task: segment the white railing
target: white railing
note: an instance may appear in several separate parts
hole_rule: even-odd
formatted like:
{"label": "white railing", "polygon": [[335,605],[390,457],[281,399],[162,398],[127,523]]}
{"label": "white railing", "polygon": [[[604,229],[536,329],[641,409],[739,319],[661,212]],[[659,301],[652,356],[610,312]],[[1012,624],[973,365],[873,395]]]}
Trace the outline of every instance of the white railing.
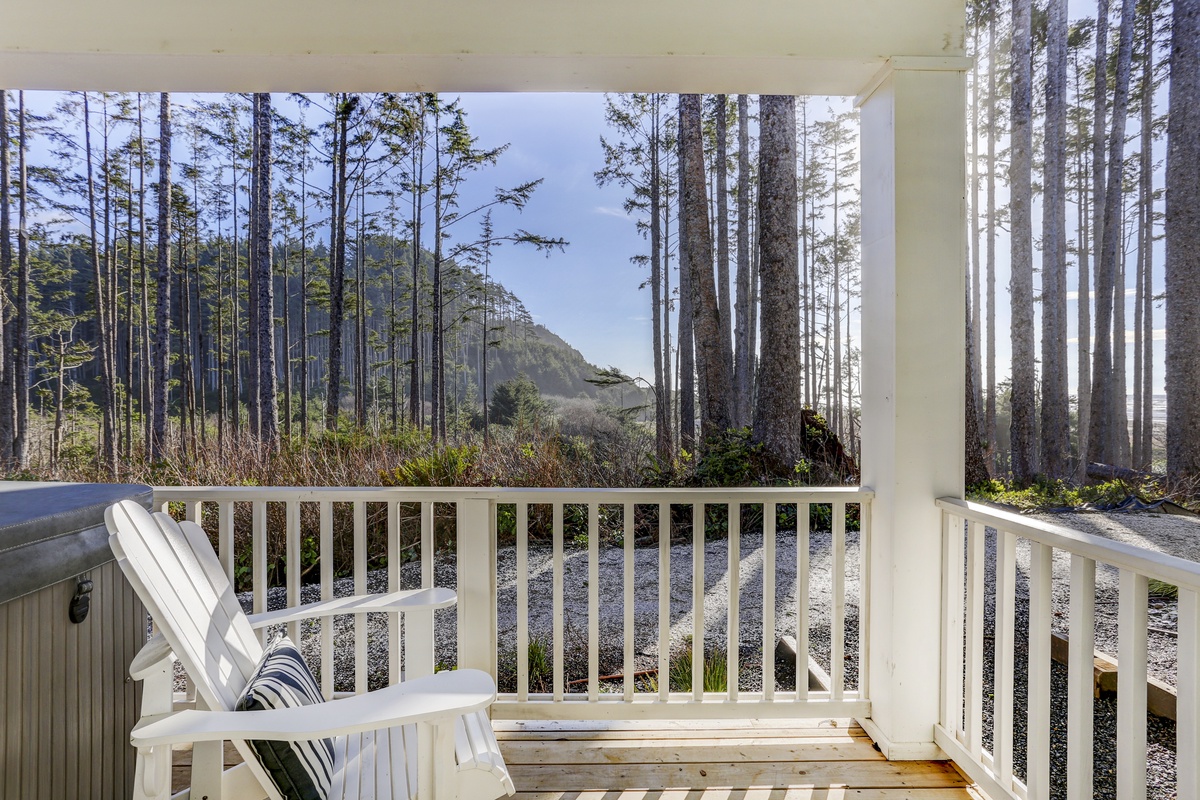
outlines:
{"label": "white railing", "polygon": [[[1093,661],[1097,563],[1119,571],[1116,785],[1118,798],[1145,798],[1147,758],[1147,589],[1150,578],[1178,587],[1177,766],[1178,798],[1197,800],[1200,791],[1200,564],[1035,520],[976,503],[944,498],[936,502],[942,512],[943,552],[942,707],[935,735],[938,744],[994,798],[1009,797],[1038,799],[1050,798],[1051,703],[1051,639],[1054,553],[1069,554],[1069,643],[1067,701],[1067,797],[1076,800],[1093,797]],[[1028,542],[1028,700],[1025,781],[1014,774],[1013,717],[1017,557],[1017,540]],[[992,750],[984,749],[984,694],[985,568],[989,558],[987,529],[994,529],[994,660]]]}
{"label": "white railing", "polygon": [[[502,693],[492,712],[499,718],[528,719],[799,717],[870,717],[866,693],[869,629],[867,594],[871,491],[854,487],[666,490],[538,489],[163,487],[155,489],[155,504],[217,528],[218,554],[229,576],[248,569],[255,613],[267,610],[269,540],[284,557],[271,565],[290,605],[299,603],[303,569],[318,566],[321,599],[334,597],[334,545],[351,539],[354,592],[367,592],[368,566],[386,556],[387,590],[402,589],[402,548],[418,554],[421,586],[433,586],[439,558],[434,530],[453,529],[457,593],[457,664],[498,674],[500,664],[515,661],[516,691]],[[828,551],[831,597],[828,614],[816,621],[829,629],[828,689],[808,689],[810,629],[810,514],[816,506],[828,510],[831,526]],[[391,681],[433,669],[432,631],[411,628],[432,624],[432,616],[405,620],[408,636],[390,614],[386,670]],[[586,583],[586,678],[568,681],[568,601],[582,600]],[[690,518],[691,602],[671,597],[672,536],[676,549]],[[354,690],[365,691],[372,666],[366,615],[354,615]],[[742,643],[742,602],[751,578],[758,585],[761,576],[761,643]],[[727,528],[722,545],[707,536],[707,550],[726,546],[722,594],[706,571],[706,509]],[[657,599],[637,610],[634,567],[637,554],[657,556]],[[781,688],[775,674],[776,636],[795,636],[796,687]],[[691,690],[673,691],[667,675],[688,631],[692,658]],[[501,515],[507,531],[513,528],[515,566],[501,587],[497,579],[497,529]],[[796,587],[777,585],[776,543],[794,535]],[[725,691],[704,691],[705,653],[725,652],[728,679]],[[762,649],[755,691],[739,690],[739,651]],[[531,647],[543,649],[552,668],[544,691],[531,691]],[[657,644],[656,679],[637,679],[638,640]],[[761,519],[762,542],[752,554],[743,553],[742,517]],[[320,664],[332,665],[335,649],[332,625],[320,626]],[[616,584],[613,565],[620,562],[620,611],[600,597],[602,583]],[[776,626],[777,596],[794,603],[795,626]],[[844,634],[847,602],[858,606],[858,637],[848,643]],[[620,678],[603,680],[601,662],[610,664],[618,630]],[[705,620],[705,597],[726,609],[724,621]],[[402,545],[401,528],[415,526],[419,506],[419,540]],[[859,580],[849,587],[845,578],[848,557],[858,559]],[[497,622],[511,619],[516,631],[501,647]],[[778,513],[796,521],[794,533],[775,530]],[[847,507],[858,508],[859,531],[847,531]],[[550,617],[551,629],[545,637],[531,625],[531,612],[538,621]],[[322,689],[334,693],[333,669],[321,669]],[[858,667],[857,680],[846,679],[847,654]],[[299,642],[300,629],[294,622],[288,633]],[[610,566],[602,572],[602,546]]]}

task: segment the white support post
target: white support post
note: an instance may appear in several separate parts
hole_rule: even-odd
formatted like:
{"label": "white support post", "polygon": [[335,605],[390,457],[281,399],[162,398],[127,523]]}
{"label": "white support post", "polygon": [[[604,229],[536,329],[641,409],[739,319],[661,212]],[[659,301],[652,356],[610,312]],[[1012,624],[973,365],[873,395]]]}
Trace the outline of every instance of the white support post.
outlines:
{"label": "white support post", "polygon": [[867,727],[890,759],[923,759],[940,755],[932,736],[939,714],[942,559],[939,513],[933,501],[940,496],[961,497],[963,488],[965,329],[965,70],[970,62],[961,58],[893,58],[857,100],[861,113],[862,321],[862,483],[874,490],[870,601],[871,622],[869,688],[873,711]]}
{"label": "white support post", "polygon": [[458,570],[457,593],[458,625],[458,667],[483,670],[496,677],[497,610],[496,605],[496,549],[494,526],[494,504],[486,498],[469,498],[457,503],[457,556]]}

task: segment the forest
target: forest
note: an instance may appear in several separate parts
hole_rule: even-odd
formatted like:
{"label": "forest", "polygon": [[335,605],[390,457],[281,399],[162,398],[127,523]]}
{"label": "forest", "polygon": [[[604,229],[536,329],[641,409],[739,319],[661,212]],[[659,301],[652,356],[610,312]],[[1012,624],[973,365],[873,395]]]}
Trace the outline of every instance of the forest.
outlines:
{"label": "forest", "polygon": [[[489,271],[495,247],[514,247],[540,259],[570,247],[556,232],[496,227],[493,211],[525,208],[544,181],[540,175],[464,203],[463,186],[485,184],[508,145],[483,146],[458,98],[435,94],[225,95],[66,93],[34,112],[19,89],[0,95],[0,469],[12,475],[225,482],[279,474],[281,462],[363,446],[375,453],[356,480],[414,456],[486,451],[493,436],[536,443],[552,459],[606,460],[598,431],[619,432],[625,467],[600,478],[611,483],[854,480],[859,436],[859,233],[858,114],[839,98],[638,94],[607,95],[593,181],[620,188],[645,246],[636,257],[651,318],[652,376],[630,376],[617,367],[597,368],[551,333]],[[1200,328],[1195,321],[1200,263],[1200,32],[1194,3],[1098,1],[1094,15],[1069,20],[1066,0],[978,0],[968,5],[967,232],[967,482],[1141,478],[1163,473],[1182,486],[1200,475]],[[520,480],[596,481],[591,469],[526,472]],[[352,476],[315,467],[292,480],[346,483]],[[475,478],[492,482],[519,480],[499,465]],[[1153,389],[1165,375],[1166,419]],[[496,420],[498,387],[509,410]]]}

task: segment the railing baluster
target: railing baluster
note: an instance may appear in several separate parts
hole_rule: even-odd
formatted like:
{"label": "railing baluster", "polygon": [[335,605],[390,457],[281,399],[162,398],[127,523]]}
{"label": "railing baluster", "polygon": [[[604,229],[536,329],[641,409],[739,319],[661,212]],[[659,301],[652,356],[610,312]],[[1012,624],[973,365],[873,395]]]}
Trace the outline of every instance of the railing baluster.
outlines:
{"label": "railing baluster", "polygon": [[634,541],[635,531],[634,522],[635,506],[631,503],[625,503],[623,510],[623,601],[622,605],[623,617],[623,689],[625,702],[632,702],[635,688],[634,641],[634,612],[635,604],[634,585]]}
{"label": "railing baluster", "polygon": [[692,680],[693,700],[702,702],[704,689],[703,683],[705,652],[705,622],[704,607],[705,585],[705,504],[698,499],[692,503],[693,529],[693,567],[692,582],[693,596],[692,600],[693,622],[692,660]]}
{"label": "railing baluster", "polygon": [[1032,541],[1030,545],[1028,662],[1027,761],[1026,781],[1029,800],[1048,800],[1050,793],[1050,696],[1052,568],[1053,550],[1047,545]]}
{"label": "railing baluster", "polygon": [[[809,590],[811,505],[807,503],[796,503],[796,528],[797,587],[796,608],[797,627],[796,636],[796,661],[795,668],[797,695],[797,701],[804,702],[809,699],[808,677],[809,673]],[[764,508],[764,542],[766,536],[768,519],[772,519],[772,531],[776,512],[774,503],[765,503]]]}
{"label": "railing baluster", "polygon": [[1090,800],[1094,794],[1093,751],[1094,719],[1094,697],[1095,587],[1096,561],[1072,553],[1069,602],[1068,725],[1067,787],[1068,800]]}
{"label": "railing baluster", "polygon": [[1015,560],[1016,536],[999,528],[997,534],[997,561],[995,587],[995,623],[993,729],[993,754],[997,778],[1004,788],[1011,788],[1013,764],[1013,732],[1015,585],[1016,564]]}
{"label": "railing baluster", "polygon": [[[333,517],[331,501],[322,500],[319,504],[320,594],[322,601],[333,599]],[[334,690],[333,634],[334,617],[326,617],[321,620],[321,677],[322,691],[325,697],[332,697]]]}
{"label": "railing baluster", "polygon": [[[300,506],[298,500],[289,500],[286,504],[285,526],[286,570],[286,590],[288,607],[292,607],[300,605],[300,583],[302,571],[301,556]],[[297,646],[301,644],[300,625],[297,621],[288,623],[288,635]]]}
{"label": "railing baluster", "polygon": [[[387,558],[388,592],[400,591],[400,572],[401,568],[400,549],[400,533],[399,502],[389,501],[387,505]],[[388,664],[389,684],[397,684],[401,679],[401,634],[400,615],[390,612],[387,616],[388,640]]]}
{"label": "railing baluster", "polygon": [[522,501],[516,504],[516,602],[517,624],[517,695],[519,701],[527,701],[529,690],[529,651],[528,606],[529,580],[528,557],[528,504]]}
{"label": "railing baluster", "polygon": [[728,542],[727,569],[729,578],[727,636],[728,641],[727,652],[728,696],[732,702],[738,699],[739,651],[740,552],[740,530],[741,504],[732,501],[728,506]]}
{"label": "railing baluster", "polygon": [[588,682],[588,702],[596,702],[599,691],[599,637],[600,633],[599,618],[599,540],[600,536],[599,519],[599,505],[591,502],[588,506]]}
{"label": "railing baluster", "polygon": [[769,502],[764,509],[763,560],[763,609],[762,630],[763,698],[767,701],[774,700],[775,684],[774,657],[775,643],[775,573],[777,505]]}
{"label": "railing baluster", "polygon": [[659,701],[664,702],[668,701],[670,688],[669,681],[671,620],[670,613],[670,594],[671,574],[670,569],[671,547],[670,503],[658,503],[659,542],[659,570],[658,581],[659,603],[659,638],[658,671]]}
{"label": "railing baluster", "polygon": [[563,507],[561,503],[554,503],[553,508],[553,626],[553,693],[555,702],[562,702],[564,690],[564,642],[563,619],[564,600],[563,593],[563,581],[564,561],[563,557],[564,521]]}
{"label": "railing baluster", "polygon": [[1147,576],[1122,568],[1119,574],[1118,636],[1118,703],[1116,772],[1117,794],[1118,798],[1146,798],[1147,702],[1147,628],[1148,582]]}
{"label": "railing baluster", "polygon": [[1178,658],[1177,733],[1176,752],[1178,800],[1200,800],[1200,593],[1179,586],[1178,599]]}
{"label": "railing baluster", "polygon": [[495,505],[487,498],[471,497],[458,500],[456,509],[457,573],[458,667],[482,670],[495,677],[496,672],[497,628],[495,528]]}
{"label": "railing baluster", "polygon": [[[252,573],[253,613],[260,613],[266,610],[267,574],[266,530],[267,524],[267,507],[265,501],[257,500],[252,503]],[[265,642],[266,629],[259,629],[258,633],[260,640]]]}
{"label": "railing baluster", "polygon": [[[860,700],[869,697],[870,657],[870,588],[871,582],[870,553],[872,529],[871,504],[870,499],[860,502],[859,562],[859,638],[858,693]],[[960,629],[959,635],[961,638],[961,606],[959,612]],[[961,547],[960,541],[960,568],[962,564]],[[960,598],[961,596],[961,575],[960,577]],[[961,727],[961,722],[956,728]]]}
{"label": "railing baluster", "polygon": [[845,520],[846,512],[845,503],[832,503],[832,615],[830,627],[831,645],[830,665],[831,699],[837,701],[843,699],[844,679],[845,556]]}
{"label": "railing baluster", "polygon": [[957,737],[962,728],[963,676],[963,552],[964,546],[962,521],[943,510],[941,515],[943,544],[943,586],[942,609],[943,643],[942,701],[941,724],[953,736]]}
{"label": "railing baluster", "polygon": [[[366,504],[362,501],[354,501],[353,506],[353,568],[354,590],[356,595],[366,594],[367,566]],[[367,652],[368,627],[366,614],[360,613],[354,615],[355,649],[355,693],[366,693],[368,686],[368,673]]]}
{"label": "railing baluster", "polygon": [[236,588],[235,579],[235,571],[236,558],[234,542],[234,507],[232,501],[221,501],[218,505],[218,534],[219,558],[228,579]]}
{"label": "railing baluster", "polygon": [[[434,611],[422,610],[406,614],[404,618],[404,671],[406,679],[429,676],[435,669],[434,630]],[[421,588],[432,588],[434,580],[434,561],[436,554],[434,539],[434,503],[430,501],[419,502],[420,533]]]}
{"label": "railing baluster", "polygon": [[985,545],[982,526],[973,522],[968,525],[967,547],[966,634],[967,643],[966,656],[966,673],[969,677],[966,683],[967,699],[965,709],[966,731],[966,746],[974,760],[980,760],[982,750],[982,730],[983,726],[982,701],[984,598],[984,565]]}

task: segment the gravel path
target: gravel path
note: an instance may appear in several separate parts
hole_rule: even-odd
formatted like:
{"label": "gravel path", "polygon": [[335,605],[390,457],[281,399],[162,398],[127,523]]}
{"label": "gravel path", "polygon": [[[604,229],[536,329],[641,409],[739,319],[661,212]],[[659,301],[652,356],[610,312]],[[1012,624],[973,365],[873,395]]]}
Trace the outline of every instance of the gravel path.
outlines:
{"label": "gravel path", "polygon": [[[1200,520],[1143,512],[1119,514],[1078,513],[1041,516],[1047,521],[1200,561]],[[762,639],[762,536],[746,534],[741,541],[739,687],[745,690],[761,689]],[[564,672],[568,681],[587,677],[588,573],[586,548],[567,545],[564,562]],[[623,551],[618,547],[600,548],[600,674],[620,673],[623,649]],[[637,670],[658,666],[658,550],[651,547],[635,549],[634,631]],[[1029,547],[1021,542],[1017,550],[1014,701],[1014,761],[1019,776],[1025,768]],[[813,532],[810,539],[810,637],[812,657],[828,672],[831,589],[830,533]],[[707,650],[724,649],[729,578],[728,543],[716,540],[705,547],[705,640]],[[507,547],[497,557],[501,691],[515,689],[516,595],[515,550]],[[676,545],[671,548],[671,652],[685,650],[692,630],[692,546]],[[553,620],[551,551],[547,548],[530,547],[529,638],[550,644]],[[1176,680],[1175,600],[1152,597],[1148,672],[1173,686]],[[1151,715],[1148,720],[1148,777],[1150,798],[1173,798],[1175,774],[1175,725]],[[1115,798],[1116,701],[1102,697],[1095,704],[1095,798]],[[796,635],[796,543],[794,534],[777,534],[776,635]],[[1052,665],[1052,796],[1066,796],[1066,667]],[[857,678],[858,554],[856,533],[847,533],[845,665],[847,688],[855,688]],[[1117,653],[1117,570],[1098,564],[1096,599],[1096,647],[1107,653]],[[985,747],[991,747],[994,624],[995,534],[988,529],[985,595]],[[335,672],[337,688],[350,689],[353,678],[353,627],[349,617],[335,622]],[[1058,552],[1053,562],[1053,630],[1067,633],[1070,557]],[[386,683],[387,631],[383,615],[370,615],[371,687]],[[443,664],[456,661],[456,615],[453,609],[439,612],[436,625],[436,659]],[[436,559],[435,584],[455,588],[456,560],[447,554]],[[302,646],[316,668],[320,667],[318,625],[305,623]],[[401,572],[405,589],[419,584],[419,564],[407,564]],[[777,669],[777,684],[780,689],[794,688],[794,674],[782,662]],[[387,574],[379,570],[369,575],[368,591],[385,591]],[[267,601],[270,609],[285,605],[285,591],[273,588]],[[335,583],[335,595],[353,594],[353,580],[343,579]],[[302,589],[302,602],[319,599],[316,585]],[[571,690],[587,691],[582,683]],[[616,681],[607,689],[620,690]]]}
{"label": "gravel path", "polygon": [[[761,535],[749,534],[741,536],[739,583],[739,689],[750,691],[761,689],[763,583]],[[569,681],[587,677],[588,577],[587,548],[568,545],[564,553],[564,676]],[[623,550],[617,546],[600,548],[600,674],[621,673],[624,647]],[[640,670],[658,666],[658,547],[635,548],[634,631],[635,668]],[[829,671],[832,557],[830,533],[810,533],[810,579],[809,610],[811,654],[824,670]],[[497,557],[499,663],[501,691],[515,691],[516,651],[516,549],[503,548]],[[727,541],[708,542],[705,549],[705,642],[707,651],[725,650],[729,591],[729,562]],[[550,547],[529,547],[529,637],[551,648],[553,624],[553,567]],[[670,637],[672,654],[686,649],[692,635],[692,546],[676,545],[671,548]],[[794,534],[780,532],[776,544],[776,635],[796,635],[796,543]],[[845,667],[847,688],[857,686],[858,567],[857,534],[847,533],[845,632]],[[335,622],[335,684],[339,689],[352,689],[354,637],[353,618],[340,616]],[[385,684],[387,672],[387,624],[385,615],[368,614],[371,687]],[[456,662],[457,616],[454,608],[437,612],[435,627],[435,658],[440,664]],[[319,623],[302,624],[302,648],[317,670],[320,666]],[[456,558],[448,554],[439,556],[435,565],[435,585],[456,588]],[[418,586],[420,565],[412,562],[402,568],[402,588]],[[368,574],[368,592],[386,591],[386,572],[381,569]],[[268,591],[268,610],[286,606],[286,591],[277,587]],[[794,676],[782,663],[776,673],[779,689],[794,688]],[[335,581],[334,596],[354,594],[352,578]],[[301,603],[319,600],[319,586],[302,587]],[[571,691],[586,691],[586,685],[575,685]],[[250,595],[243,594],[243,605],[250,606]],[[605,689],[620,690],[615,681]]]}

